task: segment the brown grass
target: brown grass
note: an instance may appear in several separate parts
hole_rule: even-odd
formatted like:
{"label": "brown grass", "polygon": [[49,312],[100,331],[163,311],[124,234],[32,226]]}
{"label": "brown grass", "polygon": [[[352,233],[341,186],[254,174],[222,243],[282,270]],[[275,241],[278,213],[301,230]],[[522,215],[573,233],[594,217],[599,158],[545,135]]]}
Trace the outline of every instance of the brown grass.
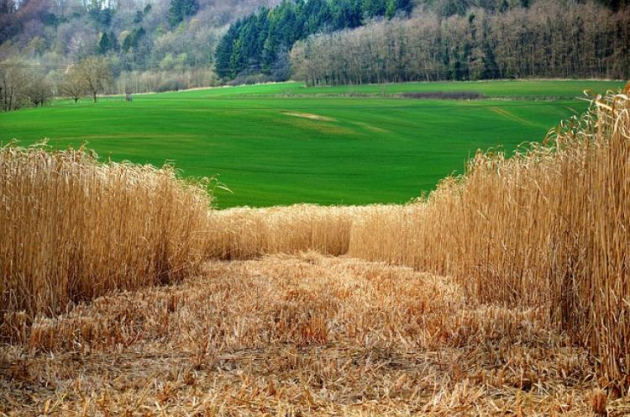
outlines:
{"label": "brown grass", "polygon": [[21,310],[31,318],[38,314],[54,314],[62,312],[73,302],[90,299],[116,289],[137,289],[151,284],[172,282],[186,276],[202,259],[205,249],[205,235],[201,232],[206,226],[210,199],[202,187],[185,184],[176,178],[174,170],[168,167],[161,169],[129,164],[98,163],[95,156],[82,150],[75,151],[49,152],[40,145],[26,149],[10,146],[0,149],[0,269],[2,276],[0,283],[0,333],[11,333],[11,326],[19,325]]}
{"label": "brown grass", "polygon": [[3,351],[5,366],[0,368],[0,412],[22,415],[63,415],[270,415],[274,416],[321,415],[546,415],[588,416],[603,409],[616,417],[630,410],[627,400],[603,400],[585,350],[572,347],[569,340],[548,328],[544,310],[492,307],[470,302],[462,288],[451,280],[413,271],[409,268],[309,253],[294,257],[279,255],[251,261],[214,262],[207,265],[202,275],[174,286],[156,287],[102,297],[55,319],[37,319],[29,339]]}

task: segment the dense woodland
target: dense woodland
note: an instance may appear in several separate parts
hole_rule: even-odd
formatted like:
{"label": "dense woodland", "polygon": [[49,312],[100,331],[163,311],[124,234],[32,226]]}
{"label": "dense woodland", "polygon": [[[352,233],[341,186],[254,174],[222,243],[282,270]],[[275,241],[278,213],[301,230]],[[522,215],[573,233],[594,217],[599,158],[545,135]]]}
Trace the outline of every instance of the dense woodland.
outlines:
{"label": "dense woodland", "polygon": [[630,10],[624,1],[587,2],[538,0],[449,0],[416,2],[415,6],[408,0],[298,0],[294,2],[284,2],[273,10],[264,9],[234,23],[221,40],[216,51],[216,73],[223,78],[244,81],[257,74],[276,80],[286,79],[290,73],[287,67],[286,52],[293,47],[290,61],[294,79],[306,80],[311,84],[371,83],[418,80],[463,80],[514,77],[590,77],[625,78],[630,70],[628,63],[629,29],[628,18]]}
{"label": "dense woodland", "polygon": [[588,77],[629,78],[629,0],[230,0],[0,0],[0,98],[4,110],[42,104],[54,94],[72,97],[82,94],[93,96],[92,88],[76,74],[82,63],[89,62],[107,66],[98,93],[164,91],[231,83],[278,81],[289,79],[307,80],[311,84],[331,84],[450,79],[460,80],[514,77]]}
{"label": "dense woodland", "polygon": [[221,40],[216,51],[216,72],[220,77],[232,79],[240,75],[261,73],[267,75],[271,75],[273,79],[285,79],[289,77],[286,55],[296,41],[306,38],[311,35],[322,32],[334,32],[339,30],[361,26],[366,19],[368,21],[386,16],[391,18],[397,15],[408,16],[412,9],[411,0],[297,0],[293,2],[286,1],[272,10],[264,9],[233,24]]}
{"label": "dense woodland", "polygon": [[503,13],[494,13],[481,9],[470,9],[463,15],[457,14],[444,19],[434,12],[425,11],[412,18],[375,22],[357,29],[317,35],[296,44],[290,53],[294,78],[304,80],[311,84],[348,84],[388,82],[540,77],[567,78],[579,77],[624,79],[630,77],[630,10],[625,8],[615,12],[603,6],[592,3],[567,5],[556,1],[540,1],[528,8],[519,8]]}

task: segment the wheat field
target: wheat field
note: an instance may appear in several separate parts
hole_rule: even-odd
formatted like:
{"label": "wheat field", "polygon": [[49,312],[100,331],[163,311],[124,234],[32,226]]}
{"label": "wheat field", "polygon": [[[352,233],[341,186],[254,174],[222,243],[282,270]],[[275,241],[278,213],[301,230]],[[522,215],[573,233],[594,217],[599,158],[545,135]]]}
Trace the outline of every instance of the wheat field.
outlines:
{"label": "wheat field", "polygon": [[39,148],[4,147],[0,152],[1,311],[0,414],[151,415],[379,415],[383,414],[476,415],[623,415],[630,412],[630,283],[626,253],[630,253],[630,84],[624,90],[595,98],[588,112],[556,127],[542,144],[523,146],[515,156],[480,151],[470,162],[466,174],[442,180],[436,191],[407,205],[351,207],[298,206],[215,211],[203,185],[183,183],[172,168],[155,169],[129,164],[100,163],[85,150],[51,153]]}

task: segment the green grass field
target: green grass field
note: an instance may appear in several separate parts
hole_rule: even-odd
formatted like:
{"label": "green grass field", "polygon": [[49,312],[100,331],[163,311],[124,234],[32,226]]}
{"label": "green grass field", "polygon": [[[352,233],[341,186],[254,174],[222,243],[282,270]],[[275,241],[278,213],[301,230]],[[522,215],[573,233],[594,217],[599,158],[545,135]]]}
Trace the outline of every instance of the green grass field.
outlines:
{"label": "green grass field", "polygon": [[[577,99],[586,88],[599,93],[622,86],[622,82],[572,81],[499,81],[495,82],[393,84],[381,86],[326,87],[306,88],[299,82],[157,94],[136,95],[131,103],[123,102],[120,97],[106,98],[95,104],[85,100],[77,104],[62,99],[49,107],[0,114],[0,141],[6,143],[14,137],[24,146],[47,137],[53,147],[79,146],[85,142],[103,157],[158,165],[170,160],[188,176],[216,176],[234,192],[218,191],[218,206],[222,208],[242,205],[265,206],[305,202],[327,204],[401,203],[432,189],[440,179],[454,172],[462,172],[466,159],[478,149],[500,147],[511,152],[521,142],[542,140],[547,131],[560,121],[586,109],[588,103]],[[473,101],[420,100],[395,98],[390,95],[417,91],[471,91],[483,93],[488,99]]]}

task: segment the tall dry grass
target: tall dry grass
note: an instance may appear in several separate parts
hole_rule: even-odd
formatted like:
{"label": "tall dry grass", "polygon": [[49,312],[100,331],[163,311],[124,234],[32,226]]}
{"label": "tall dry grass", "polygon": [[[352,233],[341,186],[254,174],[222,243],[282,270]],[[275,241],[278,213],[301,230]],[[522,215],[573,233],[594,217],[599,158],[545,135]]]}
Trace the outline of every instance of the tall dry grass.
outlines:
{"label": "tall dry grass", "polygon": [[452,276],[480,301],[547,309],[550,321],[579,342],[589,347],[600,368],[603,381],[619,391],[630,386],[630,190],[630,83],[624,94],[611,94],[597,99],[588,113],[551,132],[546,144],[534,145],[527,151],[508,159],[502,154],[480,153],[472,160],[465,177],[446,179],[427,200],[407,207],[377,209],[357,221],[353,226],[349,252],[352,256],[412,266],[418,269]]}
{"label": "tall dry grass", "polygon": [[255,416],[466,416],[471,415],[592,416],[592,407],[619,417],[627,407],[627,402],[608,400],[606,393],[598,392],[596,407],[589,404],[590,393],[598,385],[584,349],[572,349],[567,337],[550,329],[541,310],[472,305],[454,280],[418,272],[408,268],[308,253],[300,255],[274,255],[261,260],[207,263],[203,274],[173,286],[146,287],[137,291],[108,295],[54,318],[37,318],[22,344],[5,350],[0,344],[0,412],[9,415],[121,415],[143,414],[177,416],[206,415]]}
{"label": "tall dry grass", "polygon": [[293,254],[305,251],[314,250],[324,254],[336,256],[346,254],[349,248],[351,226],[354,220],[370,210],[370,207],[342,207],[338,206],[326,207],[305,204],[285,207],[259,208],[238,208],[213,212],[207,237],[209,250],[208,255],[211,258],[227,260],[241,259],[251,259],[266,254],[280,253]]}
{"label": "tall dry grass", "polygon": [[0,149],[0,293],[0,324],[10,325],[12,312],[25,312],[30,317],[39,314],[54,314],[65,310],[71,302],[93,298],[113,289],[134,289],[150,284],[171,282],[182,277],[201,261],[206,250],[204,234],[211,199],[202,186],[185,184],[177,178],[174,170],[167,167],[161,169],[124,163],[99,163],[95,155],[81,150],[50,152],[43,146],[24,148],[9,146]]}

